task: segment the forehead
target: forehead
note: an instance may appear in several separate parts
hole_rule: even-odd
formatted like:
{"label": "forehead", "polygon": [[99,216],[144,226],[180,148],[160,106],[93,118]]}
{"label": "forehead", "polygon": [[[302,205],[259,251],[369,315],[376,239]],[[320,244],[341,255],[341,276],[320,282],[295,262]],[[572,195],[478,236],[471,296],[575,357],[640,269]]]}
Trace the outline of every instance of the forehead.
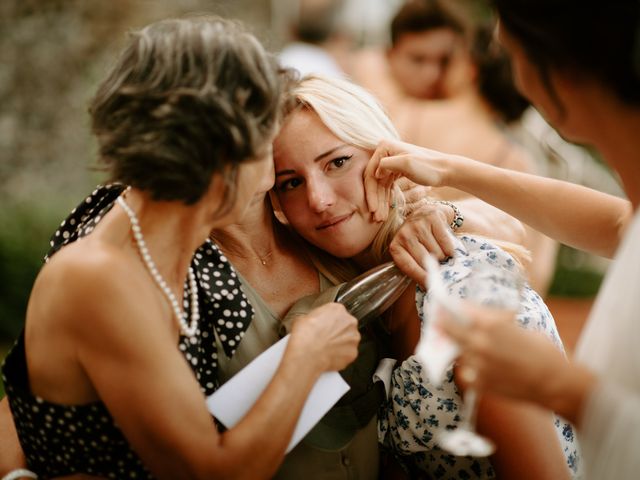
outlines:
{"label": "forehead", "polygon": [[305,108],[294,112],[286,118],[274,142],[274,158],[285,156],[294,149],[298,154],[302,151],[314,151],[323,149],[340,141],[324,124],[316,113],[309,109]]}
{"label": "forehead", "polygon": [[461,38],[459,34],[452,29],[444,28],[439,28],[420,32],[411,32],[403,33],[398,39],[392,51],[408,53],[418,53],[434,55],[441,55],[449,52]]}

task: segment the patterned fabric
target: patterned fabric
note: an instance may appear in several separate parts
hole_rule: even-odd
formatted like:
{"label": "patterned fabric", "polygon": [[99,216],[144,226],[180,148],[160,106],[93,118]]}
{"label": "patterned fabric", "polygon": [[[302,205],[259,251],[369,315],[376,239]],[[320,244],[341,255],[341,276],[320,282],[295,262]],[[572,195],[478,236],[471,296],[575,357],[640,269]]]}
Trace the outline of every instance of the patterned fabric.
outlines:
{"label": "patterned fabric", "polygon": [[[207,240],[196,252],[192,262],[199,289],[199,308],[201,316],[199,333],[192,339],[181,336],[179,346],[192,366],[203,391],[207,396],[218,388],[217,374],[218,356],[215,339],[212,334],[215,329],[220,339],[225,354],[229,357],[233,355],[252,319],[254,312],[243,291],[237,274],[227,259],[213,242]],[[45,262],[62,247],[91,233],[99,221],[107,214],[126,186],[116,184],[97,187],[62,223],[51,239],[50,250],[45,257]],[[188,283],[185,279],[183,307],[188,314],[190,311]]]}
{"label": "patterned fabric", "polygon": [[[392,450],[416,477],[423,476],[438,479],[495,479],[495,473],[488,458],[458,457],[441,450],[434,439],[439,431],[456,429],[460,424],[461,397],[453,378],[453,366],[449,367],[444,384],[437,388],[426,380],[422,366],[414,357],[409,357],[392,373],[392,387],[388,401],[381,410],[379,425],[379,439],[382,444]],[[513,258],[505,252],[484,240],[464,236],[460,238],[466,250],[458,249],[455,257],[441,264],[441,277],[450,295],[466,298],[467,286],[474,269],[488,266],[510,270],[517,268]],[[521,306],[516,320],[522,328],[543,333],[562,350],[562,344],[551,313],[537,293],[525,285],[521,295]],[[580,475],[578,446],[571,425],[556,416],[555,427],[568,465],[575,479]],[[422,322],[429,322],[428,311],[424,304],[430,301],[430,295],[417,288],[416,295],[416,305]],[[486,304],[491,304],[504,287],[496,280],[481,283],[486,290]]]}
{"label": "patterned fabric", "polygon": [[24,348],[24,339],[22,334],[5,360],[2,369],[2,377],[21,445],[25,455],[29,469],[38,474],[39,478],[50,478],[77,473],[83,473],[110,478],[128,478],[153,479],[152,475],[144,466],[139,458],[131,449],[127,441],[102,402],[97,402],[81,405],[61,405],[51,403],[30,393]]}
{"label": "patterned fabric", "polygon": [[[3,379],[18,432],[30,468],[45,478],[74,473],[85,473],[112,478],[152,478],[129,446],[104,405],[100,401],[86,405],[70,406],[53,404],[33,395],[29,390],[28,373],[24,356],[24,343],[22,335],[2,365]],[[250,323],[254,313],[243,291],[236,272],[215,244],[207,240],[197,251],[192,262],[198,284],[201,319],[196,335],[191,339],[180,335],[179,348],[192,368],[204,395],[209,395],[218,388],[218,353],[214,331],[218,334],[225,355],[232,356]],[[45,262],[65,245],[89,234],[112,207],[116,199],[125,188],[121,185],[100,186],[65,219],[52,237],[50,250],[45,258]],[[189,313],[189,299],[188,282],[185,282],[183,308]]]}

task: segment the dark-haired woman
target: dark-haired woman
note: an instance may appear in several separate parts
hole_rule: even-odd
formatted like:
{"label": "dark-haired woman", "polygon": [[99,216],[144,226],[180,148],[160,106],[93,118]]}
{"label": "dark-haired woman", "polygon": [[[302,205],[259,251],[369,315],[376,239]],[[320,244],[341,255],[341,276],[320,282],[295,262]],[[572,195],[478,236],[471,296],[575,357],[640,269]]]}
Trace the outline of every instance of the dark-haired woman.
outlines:
{"label": "dark-haired woman", "polygon": [[203,280],[203,269],[196,274],[190,261],[213,229],[238,221],[272,170],[271,143],[276,128],[285,82],[274,59],[264,51],[255,38],[232,23],[216,18],[200,16],[159,22],[135,32],[106,80],[101,85],[91,105],[93,126],[110,179],[128,186],[111,189],[117,202],[83,230],[83,238],[63,246],[49,260],[38,275],[30,297],[24,332],[3,365],[3,377],[28,467],[44,478],[81,474],[113,478],[270,478],[280,463],[307,395],[321,372],[342,369],[356,357],[359,338],[355,320],[339,305],[329,304],[294,323],[291,338],[276,376],[257,403],[235,428],[219,434],[208,412],[198,382],[201,347],[211,343],[208,330],[199,324],[199,311],[208,305],[198,295],[197,282]]}
{"label": "dark-haired woman", "polygon": [[[567,365],[545,340],[525,333],[480,311],[468,329],[449,324],[448,329],[464,348],[461,364],[479,389],[534,402],[558,412],[577,426],[588,479],[636,479],[640,468],[640,351],[637,346],[640,334],[638,285],[640,281],[640,220],[638,212],[640,200],[640,3],[635,0],[608,2],[581,2],[573,0],[494,0],[500,16],[500,39],[511,55],[519,88],[561,133],[572,140],[593,145],[619,175],[630,202],[570,184],[496,169],[485,165],[402,144],[384,144],[375,157],[380,160],[379,176],[386,171],[402,172],[417,182],[432,185],[449,185],[470,192],[511,213],[528,224],[561,241],[598,254],[615,257],[580,340],[575,362]],[[499,351],[485,348],[491,343],[503,346]]]}

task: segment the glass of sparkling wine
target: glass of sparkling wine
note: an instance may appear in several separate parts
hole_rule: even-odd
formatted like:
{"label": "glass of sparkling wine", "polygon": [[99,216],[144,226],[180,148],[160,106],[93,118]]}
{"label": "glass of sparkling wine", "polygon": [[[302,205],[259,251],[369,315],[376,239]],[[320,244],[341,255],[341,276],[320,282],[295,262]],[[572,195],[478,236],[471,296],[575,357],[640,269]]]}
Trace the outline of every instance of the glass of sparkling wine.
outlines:
{"label": "glass of sparkling wine", "polygon": [[[473,303],[486,312],[498,316],[506,321],[514,321],[520,307],[522,291],[525,281],[521,270],[515,265],[509,266],[487,263],[479,263],[473,266],[472,272],[465,280],[460,291],[464,301]],[[440,447],[458,456],[472,456],[483,457],[491,455],[495,450],[495,446],[491,440],[476,433],[476,420],[478,393],[473,387],[468,387],[465,392],[461,409],[461,422],[456,429],[442,431],[438,433],[437,441]],[[457,309],[450,317],[463,323],[470,321],[461,310]]]}

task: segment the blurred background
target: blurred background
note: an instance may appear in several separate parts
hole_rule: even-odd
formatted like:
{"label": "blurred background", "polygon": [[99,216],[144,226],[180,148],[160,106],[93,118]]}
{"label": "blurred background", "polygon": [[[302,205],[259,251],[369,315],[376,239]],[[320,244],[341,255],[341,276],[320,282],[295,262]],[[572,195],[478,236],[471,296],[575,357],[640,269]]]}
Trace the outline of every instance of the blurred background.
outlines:
{"label": "blurred background", "polygon": [[[279,52],[293,43],[311,42],[314,48],[324,50],[335,62],[334,67],[355,78],[378,75],[373,71],[347,72],[349,65],[360,65],[361,52],[382,51],[389,45],[389,22],[403,2],[399,0],[17,0],[1,0],[0,5],[0,360],[22,326],[29,291],[46,252],[50,237],[64,216],[103,179],[96,169],[96,147],[90,134],[87,110],[88,101],[125,38],[125,32],[165,17],[204,11],[242,20],[271,51]],[[565,338],[571,346],[608,262],[561,247],[547,296],[563,333],[560,317],[565,318]],[[545,173],[616,193],[620,191],[615,180],[589,152],[581,149],[574,155],[562,155],[557,148],[556,159],[548,164]],[[300,24],[325,20],[316,41],[301,37]],[[476,18],[486,17],[490,11],[482,1],[464,2]]]}

